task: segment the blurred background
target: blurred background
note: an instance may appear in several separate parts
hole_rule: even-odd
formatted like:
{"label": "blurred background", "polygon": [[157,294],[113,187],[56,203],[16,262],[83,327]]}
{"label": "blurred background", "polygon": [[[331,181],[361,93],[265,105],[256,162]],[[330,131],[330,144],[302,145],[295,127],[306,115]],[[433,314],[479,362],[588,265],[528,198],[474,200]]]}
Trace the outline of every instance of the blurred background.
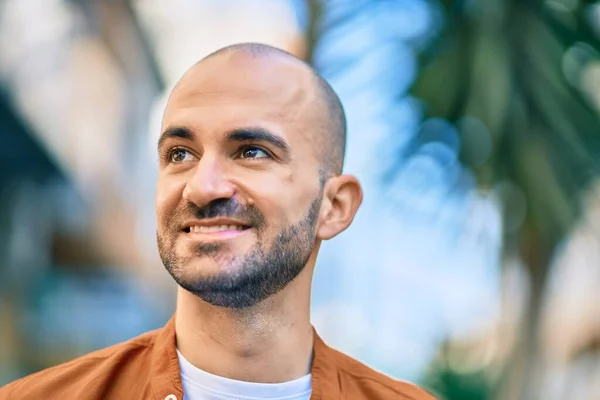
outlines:
{"label": "blurred background", "polygon": [[175,287],[158,258],[155,240],[154,190],[157,168],[155,146],[166,95],[183,72],[196,60],[227,44],[252,41],[278,46],[310,62],[333,85],[345,104],[349,125],[346,171],[356,175],[364,185],[365,201],[351,229],[324,245],[316,270],[312,308],[314,325],[328,343],[388,375],[420,383],[441,399],[565,399],[600,400],[600,1],[567,0],[0,0],[0,384],[164,325],[174,309]]}

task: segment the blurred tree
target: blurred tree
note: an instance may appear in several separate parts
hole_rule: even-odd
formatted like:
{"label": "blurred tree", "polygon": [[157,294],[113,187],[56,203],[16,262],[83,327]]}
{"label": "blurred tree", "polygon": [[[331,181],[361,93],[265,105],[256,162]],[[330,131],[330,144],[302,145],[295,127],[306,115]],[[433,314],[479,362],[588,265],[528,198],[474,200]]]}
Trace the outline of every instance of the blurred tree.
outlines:
{"label": "blurred tree", "polygon": [[[496,193],[502,203],[504,218],[503,255],[505,259],[518,258],[528,272],[529,295],[519,334],[519,341],[506,368],[498,397],[512,399],[533,397],[539,363],[536,337],[550,263],[558,246],[579,216],[582,196],[591,180],[597,176],[600,151],[600,121],[597,110],[600,100],[591,85],[597,76],[599,40],[592,22],[594,2],[571,0],[443,0],[430,3],[439,19],[439,34],[420,49],[420,71],[410,93],[424,104],[424,118],[442,118],[456,125],[461,134],[461,162],[474,172],[481,190]],[[406,6],[403,0],[369,0],[350,2],[307,0],[310,19],[307,28],[307,60],[314,61],[313,52],[319,39],[372,8]],[[334,75],[352,68],[352,60],[348,57],[329,69]],[[339,6],[333,17],[323,10],[330,6]],[[391,33],[380,37],[383,42],[396,39]],[[362,55],[357,54],[353,62],[358,63]]]}
{"label": "blurred tree", "polygon": [[485,400],[490,398],[491,394],[490,384],[489,380],[482,371],[466,374],[457,372],[453,367],[441,362],[434,364],[433,369],[429,374],[429,379],[426,379],[424,385],[435,394],[442,393],[444,400]]}
{"label": "blurred tree", "polygon": [[[462,134],[461,161],[474,171],[483,190],[497,190],[504,211],[504,257],[518,256],[529,274],[529,296],[519,333],[520,339],[505,373],[500,398],[533,398],[539,359],[536,339],[544,291],[551,261],[557,247],[579,215],[582,195],[590,181],[598,174],[598,152],[600,148],[600,120],[594,103],[598,100],[587,86],[591,67],[597,66],[599,41],[590,24],[590,3],[581,1],[501,0],[445,1],[441,4],[445,25],[439,36],[421,55],[422,69],[411,93],[425,102],[427,117],[440,117],[456,124]],[[514,206],[516,196],[525,199],[526,211],[520,219]],[[484,128],[476,130],[464,123],[464,117],[470,117],[482,123]]]}

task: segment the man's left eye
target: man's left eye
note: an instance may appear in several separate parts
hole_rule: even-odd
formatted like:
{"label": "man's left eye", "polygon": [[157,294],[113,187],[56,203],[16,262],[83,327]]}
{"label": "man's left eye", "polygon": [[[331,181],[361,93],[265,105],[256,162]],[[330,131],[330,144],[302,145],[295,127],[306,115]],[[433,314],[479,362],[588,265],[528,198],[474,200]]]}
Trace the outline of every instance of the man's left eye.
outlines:
{"label": "man's left eye", "polygon": [[243,159],[249,159],[268,158],[269,156],[266,151],[256,147],[249,147],[242,149],[240,153],[240,158]]}

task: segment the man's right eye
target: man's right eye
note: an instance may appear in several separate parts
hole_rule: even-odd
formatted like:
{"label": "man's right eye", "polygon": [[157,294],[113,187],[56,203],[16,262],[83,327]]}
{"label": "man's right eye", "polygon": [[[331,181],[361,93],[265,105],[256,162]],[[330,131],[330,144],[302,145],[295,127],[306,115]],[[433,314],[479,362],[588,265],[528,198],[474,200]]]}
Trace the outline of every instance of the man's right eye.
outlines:
{"label": "man's right eye", "polygon": [[195,157],[188,151],[184,149],[179,148],[175,148],[170,151],[168,155],[168,161],[171,163],[181,163],[193,161],[195,160]]}

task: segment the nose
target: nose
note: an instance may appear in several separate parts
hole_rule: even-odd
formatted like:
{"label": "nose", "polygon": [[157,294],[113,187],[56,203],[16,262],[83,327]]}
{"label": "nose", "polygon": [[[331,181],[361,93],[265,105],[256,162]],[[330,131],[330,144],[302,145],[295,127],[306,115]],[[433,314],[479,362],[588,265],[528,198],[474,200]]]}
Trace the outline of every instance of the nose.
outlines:
{"label": "nose", "polygon": [[199,207],[205,206],[215,200],[222,199],[228,199],[234,196],[235,192],[235,187],[227,178],[222,163],[217,159],[205,154],[198,163],[193,174],[188,182],[187,182],[183,192],[183,198],[195,204]]}

